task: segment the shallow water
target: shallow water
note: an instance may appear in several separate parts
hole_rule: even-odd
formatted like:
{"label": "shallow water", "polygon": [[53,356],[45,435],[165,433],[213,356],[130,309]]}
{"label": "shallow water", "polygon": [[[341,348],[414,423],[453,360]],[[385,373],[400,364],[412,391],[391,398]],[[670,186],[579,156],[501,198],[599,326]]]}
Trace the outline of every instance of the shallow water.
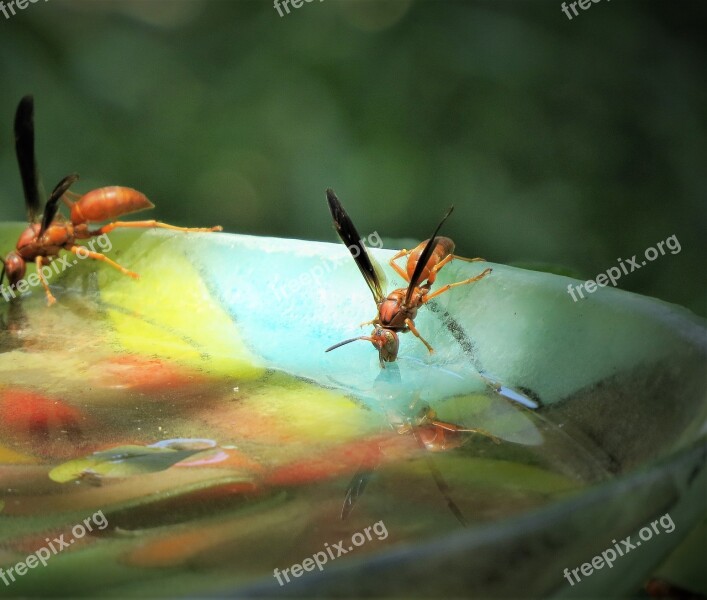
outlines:
{"label": "shallow water", "polygon": [[[294,315],[299,304],[283,303],[269,327],[253,307],[244,319],[241,311],[262,270],[248,261],[221,280],[204,273],[209,258],[201,253],[200,262],[169,247],[170,237],[149,236],[142,247],[158,258],[151,263],[134,259],[143,278],[138,285],[82,264],[54,287],[59,303],[48,309],[39,293],[0,307],[4,325],[0,345],[0,566],[11,566],[62,534],[72,537],[72,527],[100,511],[108,521],[3,590],[0,595],[163,595],[201,594],[248,586],[342,541],[347,555],[329,559],[325,569],[395,549],[412,548],[462,530],[504,521],[573,496],[649,459],[660,457],[694,437],[695,410],[704,406],[701,385],[693,383],[702,356],[695,349],[684,349],[650,382],[651,362],[642,362],[592,383],[557,384],[532,375],[526,388],[495,373],[493,386],[478,369],[495,361],[480,332],[473,350],[484,366],[470,359],[443,320],[434,325],[434,309],[419,319],[440,351],[430,359],[407,339],[399,362],[381,371],[374,350],[364,343],[347,353],[325,355],[321,350],[352,326],[338,323],[334,331],[327,331],[328,315],[313,330],[307,314]],[[682,410],[673,410],[660,427],[640,412],[678,383],[696,395]],[[612,440],[612,426],[628,413],[649,442]],[[419,416],[427,409],[439,422],[484,432],[450,431]],[[351,536],[379,525],[360,546],[354,547]],[[534,410],[513,400],[512,389],[540,407]],[[124,262],[136,257],[134,246],[117,255]],[[298,337],[297,326],[320,341]],[[282,319],[296,321],[290,329],[279,329]],[[453,304],[440,309],[464,316]]]}
{"label": "shallow water", "polygon": [[[17,561],[99,510],[110,525],[81,540],[81,545],[55,557],[46,569],[32,571],[12,586],[13,593],[45,593],[50,582],[82,556],[92,567],[77,581],[61,579],[65,591],[88,594],[108,580],[114,588],[145,586],[165,568],[175,568],[176,580],[161,592],[176,593],[190,581],[192,591],[223,587],[269,575],[359,531],[382,520],[388,533],[386,539],[374,538],[355,550],[357,558],[392,545],[415,543],[461,528],[432,475],[437,471],[449,487],[448,494],[470,524],[507,517],[574,492],[607,474],[558,428],[547,424],[531,411],[489,391],[456,397],[435,407],[441,420],[485,429],[499,440],[470,432],[454,433],[431,429],[398,432],[396,426],[417,414],[400,412],[394,402],[375,411],[337,391],[270,370],[243,378],[210,371],[207,360],[196,370],[174,361],[116,351],[100,307],[83,298],[46,309],[37,302],[14,308],[19,314],[1,348],[1,419],[0,480],[4,491],[2,565]],[[127,459],[117,458],[99,475],[94,464],[69,462],[109,448],[152,445],[160,441],[183,438],[211,439],[222,452],[199,452],[173,465],[168,461],[130,471]],[[348,487],[357,474],[368,482],[345,521],[340,516]],[[64,483],[53,482],[49,474],[64,463]],[[557,456],[576,456],[571,464]]]}

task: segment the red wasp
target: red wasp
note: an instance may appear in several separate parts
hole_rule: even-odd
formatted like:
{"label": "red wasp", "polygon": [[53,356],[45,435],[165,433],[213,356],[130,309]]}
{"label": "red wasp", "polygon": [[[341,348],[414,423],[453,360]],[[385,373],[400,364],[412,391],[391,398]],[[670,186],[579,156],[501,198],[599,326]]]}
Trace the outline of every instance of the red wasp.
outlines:
{"label": "red wasp", "polygon": [[[429,301],[455,287],[472,283],[481,279],[493,270],[488,268],[478,275],[459,282],[448,284],[433,293],[429,293],[439,270],[455,258],[470,262],[484,261],[480,258],[469,259],[452,254],[456,245],[450,238],[437,237],[437,233],[452,211],[452,206],[442,219],[430,239],[424,241],[411,251],[401,250],[388,262],[408,283],[407,288],[395,289],[385,297],[382,288],[383,276],[368,254],[353,223],[333,191],[329,188],[326,193],[329,206],[338,235],[349,249],[373,296],[379,312],[374,320],[361,325],[372,324],[376,327],[370,336],[362,336],[346,340],[327,348],[327,352],[357,340],[368,340],[378,349],[381,368],[387,362],[396,361],[399,346],[398,333],[412,332],[426,346],[431,354],[434,350],[413,325],[418,309]],[[402,269],[394,260],[407,255],[406,271]]]}
{"label": "red wasp", "polygon": [[[104,262],[136,280],[138,275],[121,266],[102,254],[77,245],[76,241],[106,234],[118,227],[135,228],[160,228],[186,232],[199,232],[222,231],[220,226],[208,228],[183,228],[155,221],[113,222],[94,230],[89,229],[89,223],[107,221],[126,214],[155,207],[144,194],[131,188],[114,186],[96,189],[81,196],[68,192],[69,188],[78,178],[78,174],[71,174],[60,181],[47,200],[41,221],[37,223],[40,206],[40,196],[34,144],[34,104],[32,96],[25,96],[18,105],[14,124],[16,153],[22,181],[25,200],[30,225],[20,236],[14,251],[10,252],[3,262],[0,285],[6,272],[11,288],[15,288],[25,275],[27,262],[35,262],[38,277],[44,288],[49,306],[55,302],[41,268],[58,257],[61,250],[67,250],[83,258],[87,257]],[[70,217],[67,222],[58,212],[60,199],[70,208]]]}

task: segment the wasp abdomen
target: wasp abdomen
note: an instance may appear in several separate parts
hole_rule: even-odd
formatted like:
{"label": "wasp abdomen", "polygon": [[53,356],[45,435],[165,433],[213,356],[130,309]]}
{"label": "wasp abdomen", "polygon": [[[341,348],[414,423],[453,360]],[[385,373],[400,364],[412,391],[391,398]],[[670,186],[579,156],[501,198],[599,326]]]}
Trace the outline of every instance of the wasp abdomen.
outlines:
{"label": "wasp abdomen", "polygon": [[155,207],[144,194],[131,188],[116,186],[95,189],[82,196],[71,208],[71,220],[75,225],[90,222],[98,222],[110,220],[120,216]]}
{"label": "wasp abdomen", "polygon": [[[455,244],[452,239],[440,236],[436,238],[435,247],[426,265],[419,278],[420,282],[427,280],[430,275],[430,269],[436,265],[449,255],[453,253],[455,248]],[[426,245],[429,240],[425,240],[416,247],[409,255],[407,265],[407,271],[409,278],[412,278],[419,259]]]}

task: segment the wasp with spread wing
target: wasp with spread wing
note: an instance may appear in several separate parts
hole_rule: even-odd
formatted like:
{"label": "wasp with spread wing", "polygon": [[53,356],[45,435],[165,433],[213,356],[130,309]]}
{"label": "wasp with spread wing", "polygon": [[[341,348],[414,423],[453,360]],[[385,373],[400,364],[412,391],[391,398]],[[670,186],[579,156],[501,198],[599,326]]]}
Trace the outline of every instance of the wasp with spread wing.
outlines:
{"label": "wasp with spread wing", "polygon": [[[26,96],[20,101],[16,113],[14,125],[16,153],[21,176],[29,223],[29,227],[21,234],[15,249],[2,261],[3,267],[0,276],[0,286],[6,273],[12,289],[24,278],[27,262],[34,262],[49,305],[55,302],[41,267],[57,258],[61,250],[104,262],[136,280],[138,275],[119,265],[104,255],[77,244],[77,240],[87,239],[109,233],[116,228],[160,228],[186,232],[199,232],[222,231],[220,226],[208,228],[183,228],[155,221],[113,222],[94,230],[89,229],[89,222],[105,222],[126,214],[155,207],[144,194],[131,188],[114,186],[95,189],[81,196],[71,194],[68,190],[78,178],[78,174],[72,174],[62,179],[49,196],[40,222],[38,218],[41,204],[36,160],[34,146],[34,104],[32,96]],[[70,208],[70,217],[67,222],[58,212],[60,200]]]}
{"label": "wasp with spread wing", "polygon": [[[353,223],[333,191],[327,189],[327,200],[338,235],[349,249],[373,296],[378,310],[376,318],[364,324],[373,324],[375,328],[371,335],[348,339],[328,348],[327,352],[357,340],[368,340],[378,349],[381,367],[396,360],[399,347],[398,333],[412,332],[432,353],[433,349],[415,327],[414,320],[420,307],[436,297],[455,287],[476,282],[490,273],[493,269],[487,268],[478,275],[459,282],[446,285],[434,292],[430,291],[440,269],[454,259],[475,262],[485,260],[480,258],[469,259],[452,254],[456,245],[450,238],[436,236],[439,230],[454,208],[449,209],[429,239],[424,241],[411,251],[402,250],[390,259],[390,264],[408,283],[407,288],[395,289],[386,296],[382,288],[383,276],[369,255]],[[405,271],[395,261],[404,256],[408,257]]]}

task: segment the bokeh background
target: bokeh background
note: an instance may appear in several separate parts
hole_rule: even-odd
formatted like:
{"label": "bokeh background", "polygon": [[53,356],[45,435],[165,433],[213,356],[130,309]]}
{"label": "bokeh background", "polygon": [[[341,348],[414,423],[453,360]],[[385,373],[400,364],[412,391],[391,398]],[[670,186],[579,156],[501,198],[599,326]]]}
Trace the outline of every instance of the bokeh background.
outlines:
{"label": "bokeh background", "polygon": [[335,241],[323,193],[328,185],[335,189],[364,235],[375,230],[386,239],[427,237],[448,205],[457,206],[444,231],[458,242],[458,253],[499,262],[565,267],[587,279],[675,234],[682,252],[664,256],[620,280],[619,287],[678,303],[706,315],[705,242],[707,223],[704,182],[707,155],[706,2],[601,0],[569,21],[557,1],[313,0],[281,18],[269,0],[236,1],[200,0],[41,0],[7,19],[0,13],[0,221],[25,219],[12,139],[12,119],[20,96],[32,92],[36,100],[37,154],[47,190],[71,170],[82,174],[76,192],[116,183],[141,189],[158,205],[153,214],[164,221],[195,226],[221,224],[230,232]]}

